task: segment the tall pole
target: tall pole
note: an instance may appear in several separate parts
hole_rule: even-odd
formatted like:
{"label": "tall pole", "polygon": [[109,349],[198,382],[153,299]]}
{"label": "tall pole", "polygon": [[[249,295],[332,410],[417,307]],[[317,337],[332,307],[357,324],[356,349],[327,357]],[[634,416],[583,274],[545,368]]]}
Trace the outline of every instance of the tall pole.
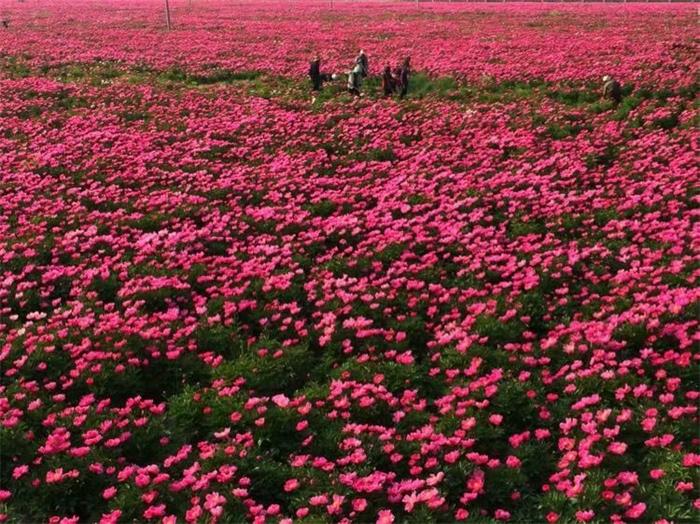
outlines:
{"label": "tall pole", "polygon": [[171,21],[169,4],[169,0],[165,0],[165,9],[166,21],[167,29],[171,31]]}

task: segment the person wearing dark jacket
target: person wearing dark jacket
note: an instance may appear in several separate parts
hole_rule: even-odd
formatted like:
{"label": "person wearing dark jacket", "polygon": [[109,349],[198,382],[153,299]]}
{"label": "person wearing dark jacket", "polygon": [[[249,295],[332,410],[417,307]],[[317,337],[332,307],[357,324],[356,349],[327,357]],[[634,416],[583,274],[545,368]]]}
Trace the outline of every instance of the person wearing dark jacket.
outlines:
{"label": "person wearing dark jacket", "polygon": [[382,85],[385,98],[386,97],[389,97],[394,93],[395,89],[395,81],[393,76],[389,65],[387,65],[384,70],[382,77]]}
{"label": "person wearing dark jacket", "polygon": [[400,86],[400,97],[404,98],[407,93],[410,73],[410,57],[406,57],[400,69],[400,78],[399,82]]}
{"label": "person wearing dark jacket", "polygon": [[399,66],[392,71],[392,75],[394,82],[394,88],[395,92],[400,92],[401,90],[401,67]]}
{"label": "person wearing dark jacket", "polygon": [[609,99],[613,101],[614,106],[617,106],[621,102],[622,96],[620,83],[618,81],[607,75],[603,77],[604,86],[603,87],[603,98]]}
{"label": "person wearing dark jacket", "polygon": [[320,71],[320,58],[317,56],[311,61],[308,73],[312,83],[312,91],[318,91],[321,89],[323,78]]}

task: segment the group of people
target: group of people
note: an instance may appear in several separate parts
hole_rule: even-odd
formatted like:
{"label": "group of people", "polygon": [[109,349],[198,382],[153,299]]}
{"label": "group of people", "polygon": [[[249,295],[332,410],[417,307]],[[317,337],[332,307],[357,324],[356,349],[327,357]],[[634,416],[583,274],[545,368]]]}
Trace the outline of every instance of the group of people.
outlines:
{"label": "group of people", "polygon": [[[401,99],[407,94],[411,72],[410,57],[406,57],[400,66],[392,70],[391,65],[386,65],[381,76],[383,93],[385,97],[390,97],[397,93]],[[348,73],[347,88],[350,93],[360,97],[363,80],[369,75],[369,64],[367,56],[361,49],[355,60],[353,67]],[[315,56],[310,64],[309,71],[313,91],[320,91],[324,82],[338,79],[338,74],[322,74],[320,56]],[[604,75],[603,80],[603,98],[611,100],[615,107],[622,101],[622,91],[620,83],[609,75]]]}
{"label": "group of people", "polygon": [[[411,70],[410,57],[406,57],[400,66],[392,70],[390,66],[386,65],[382,75],[382,87],[384,95],[388,97],[397,92],[402,99],[407,94]],[[369,63],[368,58],[364,51],[360,50],[354,62],[352,69],[347,72],[347,88],[350,93],[356,96],[360,96],[363,82],[369,75]],[[321,72],[321,62],[319,56],[315,56],[311,62],[308,73],[311,80],[313,92],[321,90],[324,82],[337,79],[339,75],[333,74],[325,74]]]}
{"label": "group of people", "polygon": [[402,98],[407,94],[410,72],[410,57],[406,57],[401,65],[392,71],[390,66],[386,64],[382,77],[382,85],[384,96],[389,97],[396,93]]}

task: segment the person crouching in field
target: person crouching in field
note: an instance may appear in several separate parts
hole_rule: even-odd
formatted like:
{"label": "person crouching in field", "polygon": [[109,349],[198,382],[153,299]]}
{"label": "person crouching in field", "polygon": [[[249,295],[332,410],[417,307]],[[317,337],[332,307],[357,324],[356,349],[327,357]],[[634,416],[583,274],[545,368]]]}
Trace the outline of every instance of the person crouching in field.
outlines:
{"label": "person crouching in field", "polygon": [[608,75],[603,77],[604,86],[603,87],[603,98],[612,100],[615,108],[617,107],[621,101],[622,98],[621,87],[619,82]]}
{"label": "person crouching in field", "polygon": [[322,88],[323,77],[320,71],[320,58],[316,55],[311,62],[308,73],[312,83],[312,91],[318,91]]}
{"label": "person crouching in field", "polygon": [[384,70],[382,77],[382,82],[383,92],[385,97],[391,97],[395,91],[395,79],[393,74],[389,65],[387,65]]}

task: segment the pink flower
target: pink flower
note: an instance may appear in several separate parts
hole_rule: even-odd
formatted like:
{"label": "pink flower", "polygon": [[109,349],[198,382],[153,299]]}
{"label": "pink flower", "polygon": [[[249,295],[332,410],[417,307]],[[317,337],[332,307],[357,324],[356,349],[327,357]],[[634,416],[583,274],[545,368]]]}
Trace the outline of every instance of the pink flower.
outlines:
{"label": "pink flower", "polygon": [[273,395],[272,400],[278,407],[285,408],[289,405],[290,401],[289,398],[282,394],[278,394],[274,396]]}
{"label": "pink flower", "polygon": [[581,522],[587,522],[591,520],[592,520],[595,515],[594,511],[589,509],[590,510],[581,510],[576,512],[575,515],[576,519]]}
{"label": "pink flower", "polygon": [[660,469],[652,469],[649,474],[652,479],[657,480],[658,480],[665,476],[665,474],[664,470]]}
{"label": "pink flower", "polygon": [[509,511],[502,509],[496,509],[494,514],[496,519],[499,520],[507,521],[510,519],[511,515]]}
{"label": "pink flower", "polygon": [[313,496],[309,499],[309,503],[313,506],[317,506],[326,505],[328,502],[328,496],[324,494],[323,494]]}
{"label": "pink flower", "polygon": [[491,414],[488,419],[490,423],[496,426],[498,426],[502,423],[503,419],[503,416],[499,414]]}
{"label": "pink flower", "polygon": [[58,468],[54,470],[47,471],[45,477],[45,481],[48,483],[56,483],[61,481],[64,476],[63,468]]}
{"label": "pink flower", "polygon": [[122,510],[116,509],[111,512],[106,514],[102,514],[98,524],[116,524],[121,516]]}
{"label": "pink flower", "polygon": [[218,518],[223,512],[223,505],[226,504],[226,498],[217,492],[213,492],[206,494],[205,499],[204,508],[211,514],[214,519]]}
{"label": "pink flower", "polygon": [[296,479],[290,479],[285,482],[285,483],[283,488],[285,492],[291,492],[297,489],[300,485],[298,480]]}
{"label": "pink flower", "polygon": [[102,497],[106,500],[108,500],[112,498],[116,495],[117,491],[116,487],[112,486],[111,486],[107,488],[102,492]]}
{"label": "pink flower", "polygon": [[627,449],[627,444],[622,442],[612,442],[608,447],[608,451],[612,453],[617,455],[621,455],[625,453]]}
{"label": "pink flower", "polygon": [[333,494],[332,501],[326,508],[329,515],[339,514],[342,510],[342,505],[345,499],[345,496]]}
{"label": "pink flower", "polygon": [[363,512],[366,508],[368,504],[366,499],[362,498],[357,498],[352,500],[352,507],[354,511],[359,512]]}
{"label": "pink flower", "polygon": [[621,483],[629,485],[637,485],[639,482],[637,472],[624,471],[617,474],[617,478]]}
{"label": "pink flower", "polygon": [[378,512],[378,517],[375,524],[391,524],[394,522],[395,518],[391,510],[383,509]]}
{"label": "pink flower", "polygon": [[642,516],[646,510],[646,505],[644,502],[640,502],[635,504],[627,509],[625,513],[625,516],[632,519],[636,519]]}
{"label": "pink flower", "polygon": [[688,453],[683,456],[682,463],[684,467],[695,467],[700,466],[700,454]]}
{"label": "pink flower", "polygon": [[519,458],[512,455],[509,455],[506,460],[506,465],[510,468],[518,468],[521,464],[521,462]]}
{"label": "pink flower", "polygon": [[200,518],[203,513],[202,507],[198,503],[190,508],[186,511],[185,518],[186,522],[196,522]]}
{"label": "pink flower", "polygon": [[14,480],[18,479],[24,475],[29,472],[29,467],[26,465],[22,465],[14,468],[13,471],[12,476]]}
{"label": "pink flower", "polygon": [[414,356],[413,358],[411,351],[407,351],[398,355],[396,358],[396,362],[400,364],[407,365],[413,364],[414,360]]}
{"label": "pink flower", "polygon": [[165,515],[166,508],[165,504],[161,504],[154,506],[150,506],[142,513],[146,519],[152,519],[162,517]]}
{"label": "pink flower", "polygon": [[135,483],[137,487],[144,487],[150,484],[150,477],[146,474],[138,474],[135,479]]}

